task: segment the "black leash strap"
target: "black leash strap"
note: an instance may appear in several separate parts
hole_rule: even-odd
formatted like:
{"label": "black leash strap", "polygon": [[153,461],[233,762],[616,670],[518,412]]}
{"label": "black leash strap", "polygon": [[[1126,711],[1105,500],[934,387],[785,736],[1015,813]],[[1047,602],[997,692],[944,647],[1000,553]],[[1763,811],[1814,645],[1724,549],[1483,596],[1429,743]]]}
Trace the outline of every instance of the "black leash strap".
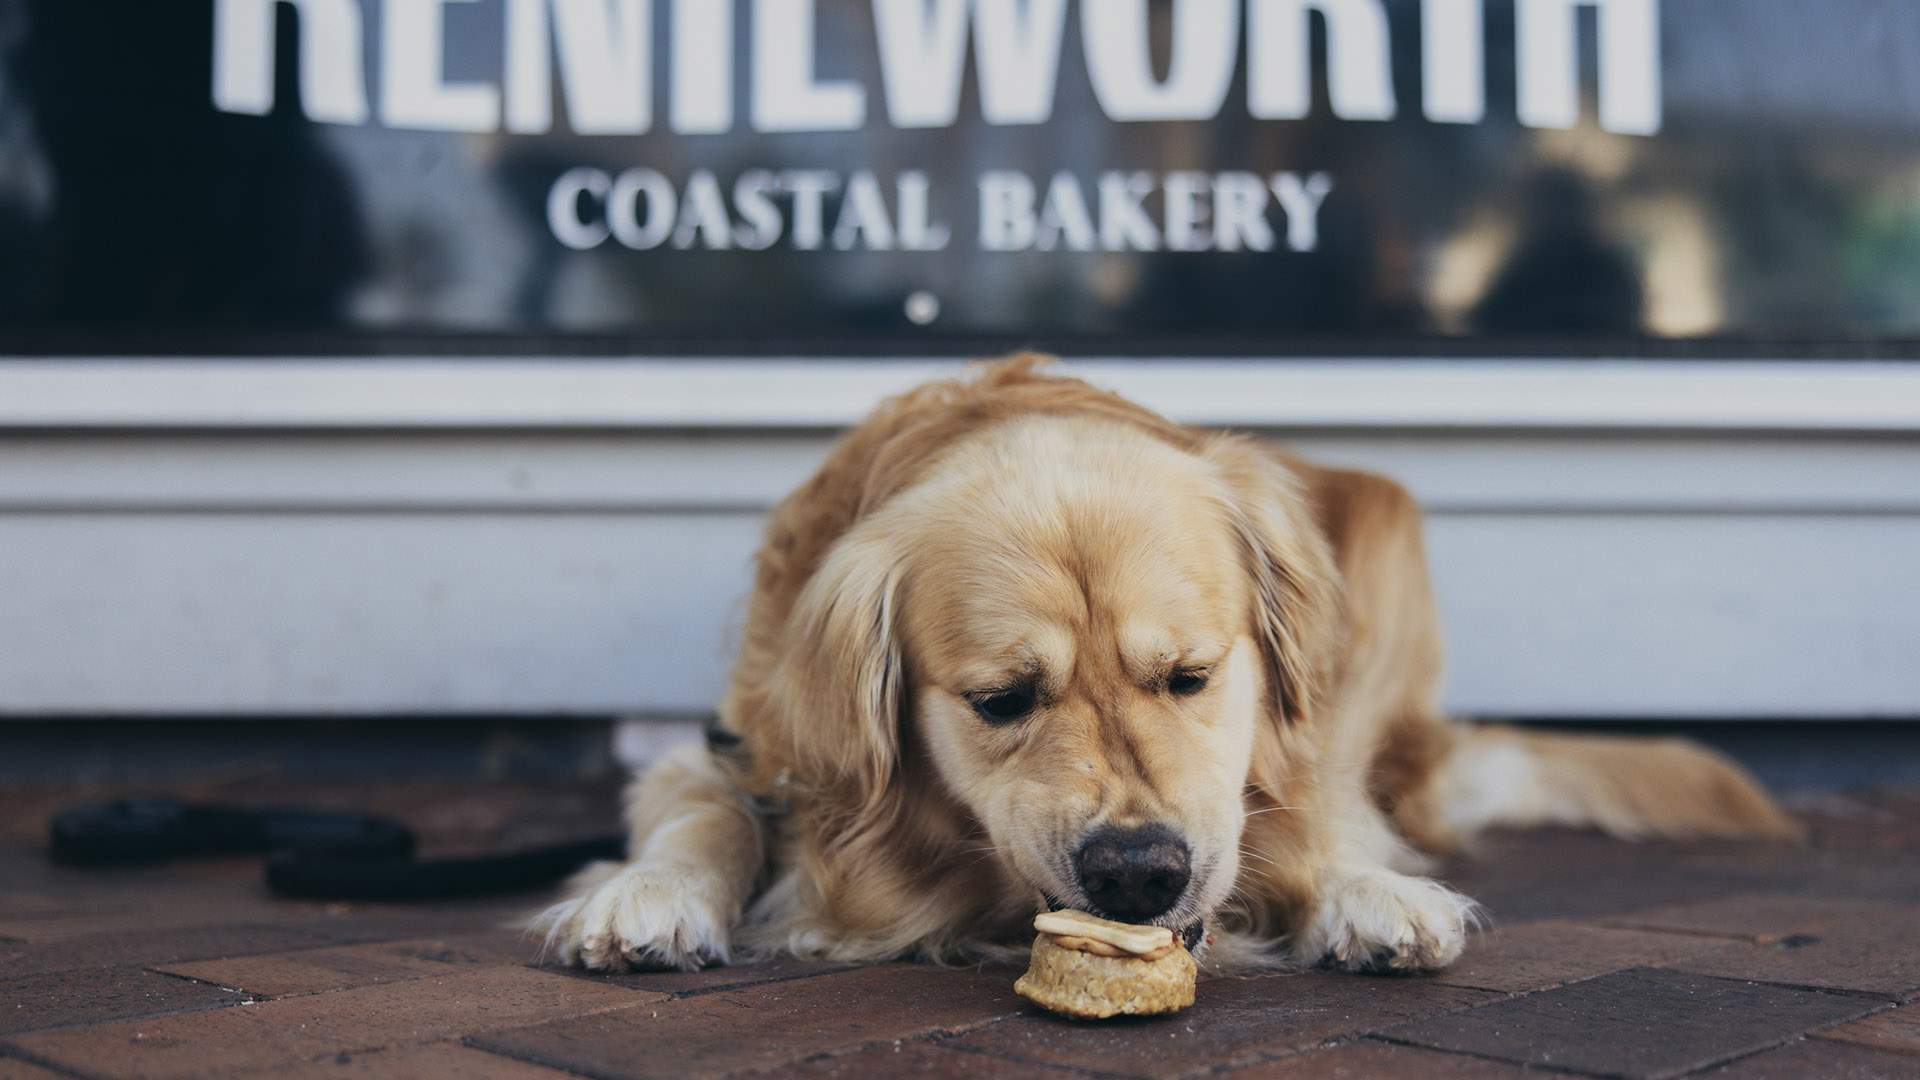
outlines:
{"label": "black leash strap", "polygon": [[321,852],[360,859],[406,859],[413,853],[416,841],[411,831],[395,821],[371,815],[320,812],[293,808],[245,809],[162,798],[139,798],[72,806],[57,813],[50,823],[50,852],[55,862],[81,866],[144,865],[185,858],[269,853],[273,851]]}
{"label": "black leash strap", "polygon": [[268,857],[266,873],[270,888],[278,895],[311,899],[375,901],[399,901],[445,899],[522,891],[552,884],[593,860],[624,858],[625,837],[613,835],[568,844],[540,847],[492,856],[427,860],[394,859],[362,860],[315,853],[280,852]]}
{"label": "black leash strap", "polygon": [[157,799],[128,799],[70,807],[56,814],[50,825],[50,854],[57,863],[79,866],[138,866],[183,858],[248,854],[266,854],[266,881],[273,892],[286,897],[326,900],[391,901],[445,899],[530,890],[555,883],[591,860],[624,858],[625,837],[613,835],[489,856],[425,860],[414,860],[415,838],[411,830],[393,820],[372,815],[321,812],[290,808],[248,809]]}

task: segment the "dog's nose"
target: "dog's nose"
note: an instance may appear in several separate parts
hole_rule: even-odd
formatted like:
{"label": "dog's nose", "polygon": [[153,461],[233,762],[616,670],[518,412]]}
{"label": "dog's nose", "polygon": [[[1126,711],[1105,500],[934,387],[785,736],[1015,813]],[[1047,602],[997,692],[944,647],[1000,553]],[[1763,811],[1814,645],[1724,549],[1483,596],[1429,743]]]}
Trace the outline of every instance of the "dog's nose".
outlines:
{"label": "dog's nose", "polygon": [[1074,854],[1074,866],[1083,891],[1102,914],[1121,921],[1144,922],[1164,913],[1176,904],[1189,882],[1191,867],[1188,846],[1168,828],[1159,824],[1133,828],[1107,826],[1094,831]]}

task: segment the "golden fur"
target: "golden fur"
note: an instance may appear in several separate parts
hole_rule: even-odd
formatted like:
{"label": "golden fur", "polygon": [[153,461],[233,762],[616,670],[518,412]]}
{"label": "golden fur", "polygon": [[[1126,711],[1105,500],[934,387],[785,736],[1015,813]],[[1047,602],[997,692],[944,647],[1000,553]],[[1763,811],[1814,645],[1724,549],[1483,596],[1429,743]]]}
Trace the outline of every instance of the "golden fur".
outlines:
{"label": "golden fur", "polygon": [[[1307,463],[1247,437],[1191,430],[1021,356],[890,399],[839,443],[813,477],[775,509],[760,553],[741,653],[720,711],[716,751],[689,750],[649,770],[630,795],[631,861],[589,870],[540,922],[564,959],[596,968],[725,960],[733,948],[849,959],[964,956],[1024,946],[1032,913],[1048,898],[1085,905],[1068,866],[1071,846],[1095,824],[1168,823],[1192,849],[1193,880],[1163,925],[1209,920],[1216,965],[1274,960],[1402,969],[1443,967],[1461,951],[1472,903],[1418,874],[1422,852],[1445,851],[1487,824],[1591,823],[1621,834],[1792,836],[1796,827],[1734,765],[1689,744],[1562,737],[1453,726],[1437,709],[1443,654],[1415,503],[1391,480]],[[1013,679],[1036,688],[1036,709],[1016,723],[984,722],[974,700]],[[1168,692],[1170,672],[1202,672],[1205,686],[1186,696]]]}

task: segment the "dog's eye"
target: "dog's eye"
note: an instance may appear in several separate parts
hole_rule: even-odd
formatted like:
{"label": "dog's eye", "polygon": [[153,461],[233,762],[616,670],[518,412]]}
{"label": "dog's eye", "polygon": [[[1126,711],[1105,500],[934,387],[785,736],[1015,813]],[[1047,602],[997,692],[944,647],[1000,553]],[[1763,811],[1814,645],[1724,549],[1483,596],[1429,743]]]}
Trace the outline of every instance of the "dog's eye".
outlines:
{"label": "dog's eye", "polygon": [[970,699],[977,713],[990,722],[1007,722],[1019,719],[1031,712],[1036,703],[1036,692],[1032,685],[1020,685],[973,696]]}
{"label": "dog's eye", "polygon": [[1184,696],[1195,694],[1206,686],[1208,680],[1206,671],[1188,671],[1175,671],[1169,678],[1167,686],[1169,691],[1175,695]]}

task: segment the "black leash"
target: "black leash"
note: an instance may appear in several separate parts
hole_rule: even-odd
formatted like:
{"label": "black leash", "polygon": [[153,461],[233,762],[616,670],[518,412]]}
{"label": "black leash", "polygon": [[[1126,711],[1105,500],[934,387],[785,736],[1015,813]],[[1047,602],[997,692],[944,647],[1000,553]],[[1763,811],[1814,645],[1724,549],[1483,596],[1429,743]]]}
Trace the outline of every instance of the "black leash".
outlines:
{"label": "black leash", "polygon": [[416,837],[403,823],[375,815],[324,812],[293,808],[246,809],[152,797],[79,805],[60,810],[50,822],[50,855],[64,865],[97,867],[148,865],[183,858],[249,854],[266,855],[266,882],[275,894],[306,899],[380,901],[443,899],[530,890],[556,882],[591,860],[624,857],[625,837],[612,835],[488,856],[415,860]]}
{"label": "black leash", "polygon": [[285,851],[270,854],[265,868],[268,885],[278,895],[311,899],[394,901],[445,899],[524,891],[553,884],[588,863],[600,859],[621,859],[625,853],[625,836],[611,835],[568,844],[538,847],[492,856],[427,860],[393,859],[361,860],[330,855]]}

